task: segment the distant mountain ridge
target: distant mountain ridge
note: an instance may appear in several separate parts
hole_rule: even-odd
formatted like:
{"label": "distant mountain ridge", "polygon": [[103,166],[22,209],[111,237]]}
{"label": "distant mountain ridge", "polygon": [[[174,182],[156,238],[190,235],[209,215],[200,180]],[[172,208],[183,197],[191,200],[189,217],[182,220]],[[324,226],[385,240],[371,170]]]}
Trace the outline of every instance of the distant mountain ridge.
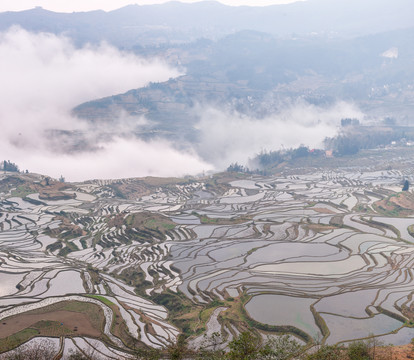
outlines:
{"label": "distant mountain ridge", "polygon": [[310,0],[284,5],[276,5],[265,7],[228,6],[212,1],[190,4],[171,2],[160,5],[131,5],[109,12],[100,11],[65,13],[56,13],[39,8],[25,11],[0,13],[0,30],[4,30],[14,25],[18,25],[28,30],[64,33],[74,39],[76,43],[107,41],[119,47],[129,48],[140,45],[152,45],[156,43],[179,43],[192,41],[201,37],[216,39],[235,32],[246,29],[264,32],[279,36],[289,36],[309,34],[322,34],[332,36],[359,36],[405,28],[413,25],[414,2],[410,0],[363,0]]}

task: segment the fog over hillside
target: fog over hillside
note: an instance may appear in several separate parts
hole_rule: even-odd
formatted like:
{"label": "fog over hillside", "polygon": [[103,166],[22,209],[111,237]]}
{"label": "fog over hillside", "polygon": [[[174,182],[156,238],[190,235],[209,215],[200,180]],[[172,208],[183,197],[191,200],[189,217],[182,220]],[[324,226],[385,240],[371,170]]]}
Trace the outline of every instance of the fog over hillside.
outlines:
{"label": "fog over hillside", "polygon": [[[71,116],[70,111],[73,106],[84,100],[126,90],[131,87],[147,85],[149,81],[163,81],[180,74],[178,70],[169,66],[161,59],[146,60],[129,53],[125,53],[105,44],[80,48],[75,48],[70,39],[49,34],[34,34],[18,28],[13,28],[7,32],[0,34],[0,67],[8,72],[3,74],[0,89],[2,100],[0,107],[0,116],[2,120],[2,130],[0,134],[0,152],[6,159],[13,159],[25,168],[57,177],[64,173],[70,181],[92,178],[130,177],[140,175],[181,175],[194,171],[199,172],[209,167],[190,154],[176,152],[167,140],[147,142],[131,139],[130,128],[145,123],[145,119],[135,119],[132,125],[128,116],[120,116],[113,126],[91,126]],[[82,138],[75,137],[80,131]],[[75,135],[67,138],[67,134]]]}
{"label": "fog over hillside", "polygon": [[[414,3],[408,0],[380,1],[310,0],[291,4],[265,7],[233,7],[210,1],[188,4],[176,2],[147,6],[132,5],[109,12],[56,13],[39,8],[25,11],[0,13],[0,59],[3,79],[0,89],[3,99],[0,111],[4,123],[1,135],[3,156],[19,162],[24,168],[57,176],[61,173],[72,179],[95,177],[119,177],[145,175],[174,175],[195,174],[212,169],[221,170],[231,162],[246,163],[260,151],[294,147],[301,145],[322,148],[325,137],[336,136],[342,118],[355,118],[364,123],[380,122],[389,117],[403,125],[411,124],[414,95],[413,85],[414,69],[414,30],[411,18]],[[143,152],[152,155],[139,157]]]}

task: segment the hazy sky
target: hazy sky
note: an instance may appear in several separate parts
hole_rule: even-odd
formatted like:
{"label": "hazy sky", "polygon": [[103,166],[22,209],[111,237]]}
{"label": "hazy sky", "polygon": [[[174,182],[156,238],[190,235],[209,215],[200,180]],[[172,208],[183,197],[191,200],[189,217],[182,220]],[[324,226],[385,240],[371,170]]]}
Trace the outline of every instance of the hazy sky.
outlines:
{"label": "hazy sky", "polygon": [[[30,9],[35,7],[40,6],[46,9],[58,12],[87,11],[97,9],[101,9],[107,11],[113,10],[129,4],[138,4],[143,5],[169,2],[166,0],[70,0],[72,1],[64,0],[0,0],[0,12],[7,11],[18,11],[26,9]],[[290,3],[302,0],[220,0],[220,2],[229,5],[236,6],[240,5],[261,6]],[[180,0],[181,2],[190,3],[198,2],[201,0]]]}

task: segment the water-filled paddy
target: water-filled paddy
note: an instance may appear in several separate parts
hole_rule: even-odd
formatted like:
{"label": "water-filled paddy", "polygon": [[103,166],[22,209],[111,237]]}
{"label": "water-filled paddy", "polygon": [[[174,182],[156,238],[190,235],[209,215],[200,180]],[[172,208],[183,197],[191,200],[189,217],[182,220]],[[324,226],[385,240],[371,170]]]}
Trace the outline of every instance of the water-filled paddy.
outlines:
{"label": "water-filled paddy", "polygon": [[405,345],[411,343],[411,341],[414,337],[414,329],[412,328],[404,327],[394,334],[395,333],[382,336],[378,338],[381,341],[385,344],[392,344],[397,346],[400,345]]}
{"label": "water-filled paddy", "polygon": [[363,269],[367,265],[363,258],[358,255],[356,256],[352,256],[344,260],[332,262],[306,262],[288,263],[261,265],[255,267],[254,271],[262,273],[277,274],[281,273],[292,274],[296,274],[305,276],[318,275],[332,277],[348,274]]}
{"label": "water-filled paddy", "polygon": [[23,280],[25,274],[16,274],[0,272],[0,297],[11,295],[17,292],[18,290],[16,287],[17,284]]}
{"label": "water-filled paddy", "polygon": [[325,314],[321,314],[325,321],[331,332],[331,333],[327,340],[328,344],[334,344],[340,341],[352,340],[367,337],[371,334],[376,335],[385,334],[400,328],[404,324],[399,321],[385,315],[381,314],[376,315],[372,318],[364,319],[355,319]]}
{"label": "water-filled paddy", "polygon": [[341,252],[338,248],[325,244],[296,243],[294,242],[279,242],[279,243],[261,247],[249,254],[247,258],[250,264],[259,263],[268,263],[277,262],[291,258],[304,258],[308,260],[314,257],[321,258]]}
{"label": "water-filled paddy", "polygon": [[366,308],[373,303],[376,297],[378,291],[374,289],[375,290],[365,290],[345,293],[328,297],[323,298],[315,305],[315,309],[319,312],[323,312],[336,314],[344,316],[349,316],[361,318],[365,318],[368,317],[368,313],[366,312]]}
{"label": "water-filled paddy", "polygon": [[300,329],[306,332],[313,337],[317,336],[321,332],[316,325],[312,312],[310,311],[310,307],[315,301],[315,299],[311,299],[269,294],[255,295],[245,306],[250,316],[261,323],[273,325],[289,325]]}

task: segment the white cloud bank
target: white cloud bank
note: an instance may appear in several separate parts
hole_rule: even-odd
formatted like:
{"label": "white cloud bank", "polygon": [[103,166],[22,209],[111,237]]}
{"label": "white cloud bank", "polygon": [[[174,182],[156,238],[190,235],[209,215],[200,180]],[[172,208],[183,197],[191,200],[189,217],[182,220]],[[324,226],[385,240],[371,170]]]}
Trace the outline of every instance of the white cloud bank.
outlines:
{"label": "white cloud bank", "polygon": [[67,180],[74,181],[82,181],[88,179],[104,179],[125,178],[145,176],[180,176],[191,173],[200,173],[205,170],[211,170],[210,166],[199,160],[196,154],[190,152],[184,153],[174,149],[167,141],[158,140],[147,142],[134,139],[117,138],[105,145],[97,152],[76,153],[72,155],[62,154],[57,157],[47,153],[33,153],[24,152],[17,155],[24,157],[32,167],[47,170],[46,174],[50,174],[57,178],[62,173]]}
{"label": "white cloud bank", "polygon": [[[124,53],[106,44],[94,47],[75,48],[69,39],[49,34],[33,34],[17,27],[0,34],[0,160],[6,159],[17,163],[23,169],[58,177],[62,174],[68,181],[77,181],[95,178],[119,178],[145,176],[179,176],[212,170],[213,166],[218,170],[225,169],[232,161],[247,165],[249,158],[263,150],[278,150],[283,146],[287,148],[296,147],[302,144],[312,147],[320,146],[325,137],[335,136],[340,119],[348,117],[363,119],[363,114],[351,104],[339,102],[329,107],[319,107],[300,101],[294,102],[276,114],[260,120],[251,118],[238,113],[221,111],[213,108],[199,107],[193,110],[202,115],[198,127],[200,131],[199,143],[194,146],[195,150],[180,151],[166,140],[153,140],[148,142],[128,136],[129,130],[146,121],[142,118],[121,117],[111,125],[89,125],[70,116],[70,109],[82,102],[144,86],[149,82],[164,81],[179,75],[177,70],[156,59],[148,61],[129,53]],[[50,129],[81,130],[90,141],[92,150],[68,154],[63,138],[52,137]],[[64,141],[72,141],[67,136]]]}
{"label": "white cloud bank", "polygon": [[103,44],[97,47],[75,48],[69,39],[49,34],[34,34],[18,28],[13,28],[0,34],[0,160],[5,159],[15,162],[23,169],[46,174],[56,177],[62,174],[69,180],[84,180],[90,178],[115,178],[150,175],[176,176],[208,170],[209,166],[200,160],[192,153],[179,153],[167,141],[156,141],[148,142],[117,138],[107,143],[100,143],[98,150],[86,153],[60,154],[48,147],[49,139],[45,138],[48,129],[64,129],[68,130],[81,129],[89,131],[85,124],[69,116],[72,107],[82,102],[144,86],[150,82],[164,81],[179,75],[178,71],[159,60],[148,61],[131,54],[121,52],[111,46]]}
{"label": "white cloud bank", "polygon": [[4,33],[0,33],[0,70],[1,74],[0,91],[1,102],[0,115],[2,119],[12,118],[13,122],[2,120],[2,126],[11,125],[11,130],[16,130],[16,120],[21,130],[43,130],[47,127],[73,127],[73,119],[67,117],[70,109],[81,102],[119,93],[146,85],[150,81],[163,81],[178,75],[177,70],[170,68],[159,60],[147,61],[127,53],[122,53],[110,46],[103,44],[97,47],[87,47],[77,50],[69,39],[43,33],[33,34],[19,28],[14,28]]}

